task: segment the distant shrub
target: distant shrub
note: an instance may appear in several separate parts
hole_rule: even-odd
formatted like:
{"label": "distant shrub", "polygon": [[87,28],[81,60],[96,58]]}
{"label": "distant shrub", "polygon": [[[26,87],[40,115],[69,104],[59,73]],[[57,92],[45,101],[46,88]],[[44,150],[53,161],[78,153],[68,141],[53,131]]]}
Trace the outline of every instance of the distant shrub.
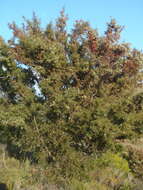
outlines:
{"label": "distant shrub", "polygon": [[133,181],[132,183],[133,178],[132,174],[130,172],[129,165],[128,167],[128,162],[118,155],[110,152],[106,153],[104,153],[101,157],[96,160],[93,160],[93,162],[91,162],[91,166],[93,164],[92,168],[89,172],[88,170],[88,180],[80,181],[76,179],[73,179],[71,182],[71,190],[100,190],[98,189],[105,190],[131,190],[133,186]]}

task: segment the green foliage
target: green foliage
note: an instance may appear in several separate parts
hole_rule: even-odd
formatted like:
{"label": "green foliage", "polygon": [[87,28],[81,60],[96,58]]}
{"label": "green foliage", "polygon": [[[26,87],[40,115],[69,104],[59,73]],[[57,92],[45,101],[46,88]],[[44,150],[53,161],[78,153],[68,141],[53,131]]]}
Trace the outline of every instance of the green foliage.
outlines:
{"label": "green foliage", "polygon": [[13,158],[6,158],[3,153],[3,155],[1,155],[0,164],[0,183],[3,183],[7,185],[8,189],[9,190],[17,189],[19,188],[26,187],[26,183],[28,185],[30,181],[31,176],[32,176],[30,172],[30,165],[29,161],[24,162],[26,163],[21,163],[17,160]]}
{"label": "green foliage", "polygon": [[138,179],[142,180],[143,176],[143,160],[142,162],[143,154],[142,143],[142,139],[137,141],[135,142],[137,143],[133,142],[124,142],[123,141],[122,146],[124,146],[124,150],[123,155],[128,162],[132,172]]}
{"label": "green foliage", "polygon": [[120,170],[126,174],[128,174],[130,170],[129,169],[128,162],[121,157],[119,155],[115,154],[108,152],[110,153],[103,154],[103,156],[97,160],[97,165],[100,167],[115,167],[115,168]]}
{"label": "green foliage", "polygon": [[97,159],[92,161],[91,163],[92,169],[91,167],[88,171],[88,181],[87,178],[83,181],[78,181],[77,179],[73,179],[71,182],[71,189],[84,190],[89,190],[91,189],[96,190],[100,189],[111,190],[117,190],[115,189],[122,190],[131,190],[133,186],[133,180],[132,182],[133,177],[130,171],[127,161],[123,159],[123,158],[116,154],[111,153],[109,152],[110,153],[105,153]]}
{"label": "green foliage", "polygon": [[[143,99],[140,84],[142,80],[142,71],[141,73],[143,58],[142,53],[129,47],[127,43],[120,43],[119,39],[122,27],[116,24],[115,19],[108,23],[104,36],[100,36],[97,31],[92,28],[89,23],[81,20],[76,22],[70,33],[66,30],[67,17],[63,10],[60,15],[55,24],[48,23],[46,29],[42,29],[38,18],[34,13],[31,21],[25,18],[22,27],[18,27],[15,22],[9,25],[13,33],[13,37],[7,44],[0,37],[0,142],[7,144],[8,154],[21,161],[28,159],[32,164],[36,164],[44,169],[49,168],[51,172],[50,178],[59,181],[64,181],[74,180],[73,185],[77,183],[77,189],[91,189],[94,185],[99,189],[108,189],[105,184],[99,182],[96,178],[85,184],[79,180],[88,178],[89,166],[88,162],[91,162],[91,157],[98,162],[95,171],[108,181],[114,181],[114,186],[124,182],[124,178],[129,172],[127,162],[117,155],[110,153],[106,154],[106,152],[119,152],[119,142],[128,139],[134,139],[143,135],[142,126],[143,121],[142,117]],[[105,152],[100,161],[95,157]],[[115,181],[117,174],[120,182]],[[11,162],[19,163],[20,162],[11,160]],[[106,174],[111,172],[111,177]],[[122,185],[122,189],[129,189],[124,187]],[[102,168],[101,172],[98,168]]]}

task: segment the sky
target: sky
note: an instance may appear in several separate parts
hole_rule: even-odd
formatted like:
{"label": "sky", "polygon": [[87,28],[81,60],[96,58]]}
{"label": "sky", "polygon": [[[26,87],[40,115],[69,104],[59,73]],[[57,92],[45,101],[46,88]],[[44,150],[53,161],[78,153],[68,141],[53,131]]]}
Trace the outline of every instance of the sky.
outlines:
{"label": "sky", "polygon": [[8,23],[12,23],[14,20],[19,26],[23,22],[22,15],[29,19],[32,17],[32,13],[35,12],[37,16],[41,19],[41,22],[43,27],[51,21],[55,21],[59,14],[60,10],[64,7],[65,11],[68,15],[69,19],[68,24],[68,29],[71,29],[75,20],[78,20],[82,19],[90,22],[92,27],[98,30],[99,34],[103,35],[106,28],[106,23],[109,22],[112,18],[116,19],[117,23],[125,27],[121,37],[121,41],[131,43],[131,47],[139,49],[139,50],[143,50],[143,0],[0,0],[0,34],[6,41],[11,38],[12,34],[8,27]]}

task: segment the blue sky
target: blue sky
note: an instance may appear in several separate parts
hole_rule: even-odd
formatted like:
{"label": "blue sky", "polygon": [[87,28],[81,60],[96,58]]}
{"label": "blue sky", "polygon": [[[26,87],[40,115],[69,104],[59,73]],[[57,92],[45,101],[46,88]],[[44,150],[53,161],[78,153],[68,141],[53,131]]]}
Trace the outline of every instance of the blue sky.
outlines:
{"label": "blue sky", "polygon": [[8,28],[7,24],[13,22],[11,21],[16,21],[17,24],[20,24],[22,21],[22,16],[26,16],[28,18],[32,18],[32,13],[34,10],[40,18],[43,26],[45,26],[49,21],[53,21],[59,14],[60,10],[64,7],[69,17],[68,25],[69,29],[72,27],[74,20],[83,19],[90,22],[93,27],[98,29],[99,33],[102,34],[105,32],[106,24],[111,18],[115,18],[119,24],[125,26],[125,28],[122,34],[122,41],[130,42],[133,45],[131,46],[140,50],[143,49],[143,0],[0,0],[0,35],[6,40],[11,37],[11,33]]}

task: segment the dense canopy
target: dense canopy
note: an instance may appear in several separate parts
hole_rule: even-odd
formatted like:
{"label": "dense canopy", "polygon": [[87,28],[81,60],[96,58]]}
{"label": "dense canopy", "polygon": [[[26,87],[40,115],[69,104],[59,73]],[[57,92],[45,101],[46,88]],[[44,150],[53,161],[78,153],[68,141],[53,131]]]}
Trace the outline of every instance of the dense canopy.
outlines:
{"label": "dense canopy", "polygon": [[44,30],[41,26],[39,20],[34,13],[31,21],[24,18],[24,22],[21,27],[17,26],[15,22],[8,24],[13,33],[13,37],[6,43],[1,37],[0,42],[0,140],[2,144],[7,144],[7,149],[10,155],[20,160],[30,159],[31,164],[40,164],[44,167],[52,167],[57,171],[65,178],[79,177],[79,173],[86,170],[86,160],[90,161],[96,158],[103,153],[110,152],[117,153],[121,148],[118,142],[142,137],[143,129],[143,111],[142,71],[143,57],[142,53],[137,50],[133,49],[126,43],[121,43],[120,36],[123,27],[119,26],[114,19],[107,23],[107,29],[104,36],[100,36],[97,31],[92,28],[89,23],[82,20],[76,21],[74,27],[71,32],[67,32],[67,17],[62,10],[60,15],[55,24],[49,23]]}

